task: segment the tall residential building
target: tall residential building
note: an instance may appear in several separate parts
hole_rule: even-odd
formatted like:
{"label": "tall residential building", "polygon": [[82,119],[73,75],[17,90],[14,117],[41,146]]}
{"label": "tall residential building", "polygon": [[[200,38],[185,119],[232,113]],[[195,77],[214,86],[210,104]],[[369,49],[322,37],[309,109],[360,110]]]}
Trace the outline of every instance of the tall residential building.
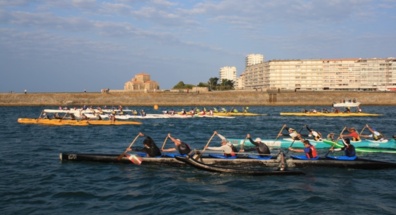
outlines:
{"label": "tall residential building", "polygon": [[260,88],[264,89],[311,90],[396,90],[396,58],[374,58],[368,59],[356,58],[348,59],[319,59],[297,60],[273,60],[252,66],[247,67],[243,74],[245,78],[244,83],[244,89],[255,89]]}
{"label": "tall residential building", "polygon": [[248,67],[254,65],[259,64],[264,62],[264,56],[261,54],[249,54],[248,56],[247,54],[246,61],[246,67]]}
{"label": "tall residential building", "polygon": [[220,68],[220,77],[219,75],[220,83],[223,79],[232,80],[235,84],[237,80],[237,76],[236,74],[237,70],[236,67],[227,66],[225,67]]}

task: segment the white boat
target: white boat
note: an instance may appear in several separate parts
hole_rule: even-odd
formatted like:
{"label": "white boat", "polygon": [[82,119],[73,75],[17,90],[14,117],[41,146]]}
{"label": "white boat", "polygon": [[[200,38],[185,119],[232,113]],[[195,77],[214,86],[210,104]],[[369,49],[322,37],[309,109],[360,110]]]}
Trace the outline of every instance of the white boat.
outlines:
{"label": "white boat", "polygon": [[333,103],[333,107],[359,107],[361,103],[356,101],[356,99],[352,99],[354,100],[344,100],[341,102],[337,103]]}

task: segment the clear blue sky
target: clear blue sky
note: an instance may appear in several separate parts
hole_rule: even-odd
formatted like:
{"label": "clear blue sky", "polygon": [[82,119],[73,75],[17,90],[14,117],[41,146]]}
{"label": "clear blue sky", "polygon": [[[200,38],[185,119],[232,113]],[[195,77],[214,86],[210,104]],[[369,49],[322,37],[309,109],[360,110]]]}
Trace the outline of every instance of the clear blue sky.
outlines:
{"label": "clear blue sky", "polygon": [[152,79],[159,82],[161,89],[170,89],[180,81],[189,84],[196,84],[207,81],[212,77],[218,77],[220,68],[224,66],[236,66],[238,77],[244,70],[246,56],[251,53],[263,54],[266,60],[285,59],[354,58],[376,58],[396,57],[396,0],[216,0],[205,1],[187,0],[174,1],[162,0],[69,0],[65,1],[41,0],[0,0],[0,92],[21,92],[26,89],[30,92],[64,92],[99,91],[103,88],[123,89],[124,83],[143,71],[149,73]]}

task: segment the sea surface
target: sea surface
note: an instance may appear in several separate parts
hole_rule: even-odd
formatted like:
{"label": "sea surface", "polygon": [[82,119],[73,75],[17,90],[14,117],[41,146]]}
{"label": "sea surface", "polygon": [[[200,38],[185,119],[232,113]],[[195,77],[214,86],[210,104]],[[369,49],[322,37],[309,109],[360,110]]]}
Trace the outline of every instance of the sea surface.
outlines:
{"label": "sea surface", "polygon": [[[60,161],[58,153],[65,152],[92,153],[122,153],[140,131],[153,138],[158,146],[162,145],[168,133],[189,143],[194,148],[201,150],[215,131],[229,138],[244,138],[248,132],[254,138],[275,139],[283,124],[298,130],[305,124],[325,134],[332,132],[340,133],[344,126],[355,127],[359,132],[367,123],[390,137],[396,133],[396,106],[369,106],[362,109],[366,112],[384,114],[378,117],[335,118],[281,117],[279,113],[320,107],[250,107],[249,111],[266,114],[258,117],[240,117],[232,119],[195,118],[183,119],[144,119],[141,126],[90,126],[84,127],[25,125],[16,123],[19,117],[38,118],[42,109],[55,107],[0,107],[0,178],[0,214],[169,214],[396,214],[396,170],[362,170],[329,168],[317,169],[302,169],[307,175],[297,176],[250,176],[223,174],[201,171],[188,166],[182,167],[155,165],[143,165],[66,161]],[[360,157],[396,162],[396,154],[359,154]],[[167,109],[181,110],[181,107],[160,107],[158,111],[151,107],[138,107],[149,113],[158,113]],[[220,139],[216,137],[210,142],[211,146],[220,145]],[[134,144],[141,147],[143,137]],[[165,147],[173,145],[168,140]],[[188,110],[193,107],[183,107]]]}

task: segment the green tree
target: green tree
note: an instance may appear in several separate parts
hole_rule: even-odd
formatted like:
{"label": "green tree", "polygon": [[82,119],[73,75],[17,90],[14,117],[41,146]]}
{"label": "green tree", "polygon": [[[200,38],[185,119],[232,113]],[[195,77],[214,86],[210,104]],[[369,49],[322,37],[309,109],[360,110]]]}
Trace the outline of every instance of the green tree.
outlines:
{"label": "green tree", "polygon": [[231,80],[226,79],[222,79],[222,81],[220,85],[220,90],[230,90],[234,89],[234,82]]}
{"label": "green tree", "polygon": [[206,83],[201,82],[196,86],[199,87],[208,87],[208,84]]}
{"label": "green tree", "polygon": [[219,78],[215,77],[211,77],[208,82],[209,90],[216,90],[218,85],[218,82]]}
{"label": "green tree", "polygon": [[191,84],[186,84],[182,81],[178,82],[172,89],[191,89],[195,86]]}

